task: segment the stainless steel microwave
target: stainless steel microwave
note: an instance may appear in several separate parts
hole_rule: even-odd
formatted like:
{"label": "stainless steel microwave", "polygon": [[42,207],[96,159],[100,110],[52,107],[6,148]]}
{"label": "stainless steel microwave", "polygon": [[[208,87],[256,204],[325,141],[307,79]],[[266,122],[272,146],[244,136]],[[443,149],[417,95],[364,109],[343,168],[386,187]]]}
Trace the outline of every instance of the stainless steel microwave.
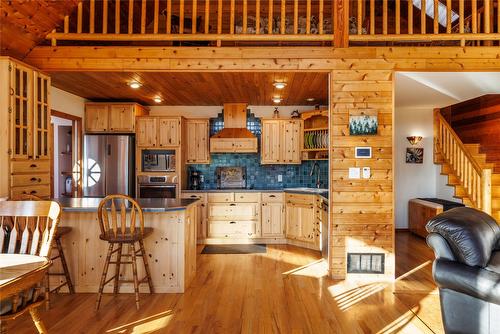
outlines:
{"label": "stainless steel microwave", "polygon": [[175,150],[142,150],[142,172],[176,172],[176,163]]}

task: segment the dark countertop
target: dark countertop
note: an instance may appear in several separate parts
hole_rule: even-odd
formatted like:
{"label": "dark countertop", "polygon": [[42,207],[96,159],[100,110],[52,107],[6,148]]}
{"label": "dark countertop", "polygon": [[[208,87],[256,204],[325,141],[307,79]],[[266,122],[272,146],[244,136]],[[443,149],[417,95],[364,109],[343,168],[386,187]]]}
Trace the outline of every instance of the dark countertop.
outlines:
{"label": "dark countertop", "polygon": [[319,195],[326,199],[329,197],[329,193],[327,189],[320,189],[312,188],[300,187],[298,188],[273,188],[275,189],[266,188],[258,189],[260,188],[244,189],[213,189],[191,190],[180,190],[184,193],[196,193],[205,192],[209,193],[226,192],[281,192],[302,194],[306,194]]}
{"label": "dark countertop", "polygon": [[[171,211],[184,210],[190,205],[199,200],[195,199],[174,199],[152,198],[142,198],[136,200],[143,210],[143,212],[153,212],[158,213]],[[62,210],[66,212],[96,212],[102,198],[58,198],[53,200],[58,202],[62,206]]]}

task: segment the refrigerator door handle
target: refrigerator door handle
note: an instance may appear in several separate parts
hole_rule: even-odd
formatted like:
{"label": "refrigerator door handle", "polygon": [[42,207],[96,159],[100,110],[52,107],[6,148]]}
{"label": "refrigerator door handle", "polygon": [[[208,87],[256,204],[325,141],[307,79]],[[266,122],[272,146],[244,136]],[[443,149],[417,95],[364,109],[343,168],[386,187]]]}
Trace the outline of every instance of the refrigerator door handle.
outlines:
{"label": "refrigerator door handle", "polygon": [[111,154],[111,144],[107,144],[107,155],[110,156]]}

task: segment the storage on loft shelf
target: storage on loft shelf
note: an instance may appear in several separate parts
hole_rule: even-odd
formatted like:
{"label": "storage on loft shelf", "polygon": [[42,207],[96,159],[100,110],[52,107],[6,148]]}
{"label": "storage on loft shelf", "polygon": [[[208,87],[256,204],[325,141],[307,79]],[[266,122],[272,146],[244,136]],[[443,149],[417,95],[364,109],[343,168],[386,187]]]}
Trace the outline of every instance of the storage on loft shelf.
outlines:
{"label": "storage on loft shelf", "polygon": [[329,140],[328,131],[328,109],[319,109],[317,110],[306,111],[301,113],[301,117],[304,121],[303,128],[303,137],[302,160],[328,160],[328,144]]}

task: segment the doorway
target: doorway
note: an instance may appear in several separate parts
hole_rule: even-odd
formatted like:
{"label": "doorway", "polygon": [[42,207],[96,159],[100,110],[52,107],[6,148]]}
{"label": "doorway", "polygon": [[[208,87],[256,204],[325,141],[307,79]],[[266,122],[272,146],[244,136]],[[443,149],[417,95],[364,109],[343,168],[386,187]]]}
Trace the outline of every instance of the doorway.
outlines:
{"label": "doorway", "polygon": [[52,198],[81,197],[81,184],[80,177],[81,173],[82,145],[82,118],[55,110],[51,110],[51,116],[52,138],[53,142],[52,145],[53,151],[51,163],[52,165],[51,186]]}

